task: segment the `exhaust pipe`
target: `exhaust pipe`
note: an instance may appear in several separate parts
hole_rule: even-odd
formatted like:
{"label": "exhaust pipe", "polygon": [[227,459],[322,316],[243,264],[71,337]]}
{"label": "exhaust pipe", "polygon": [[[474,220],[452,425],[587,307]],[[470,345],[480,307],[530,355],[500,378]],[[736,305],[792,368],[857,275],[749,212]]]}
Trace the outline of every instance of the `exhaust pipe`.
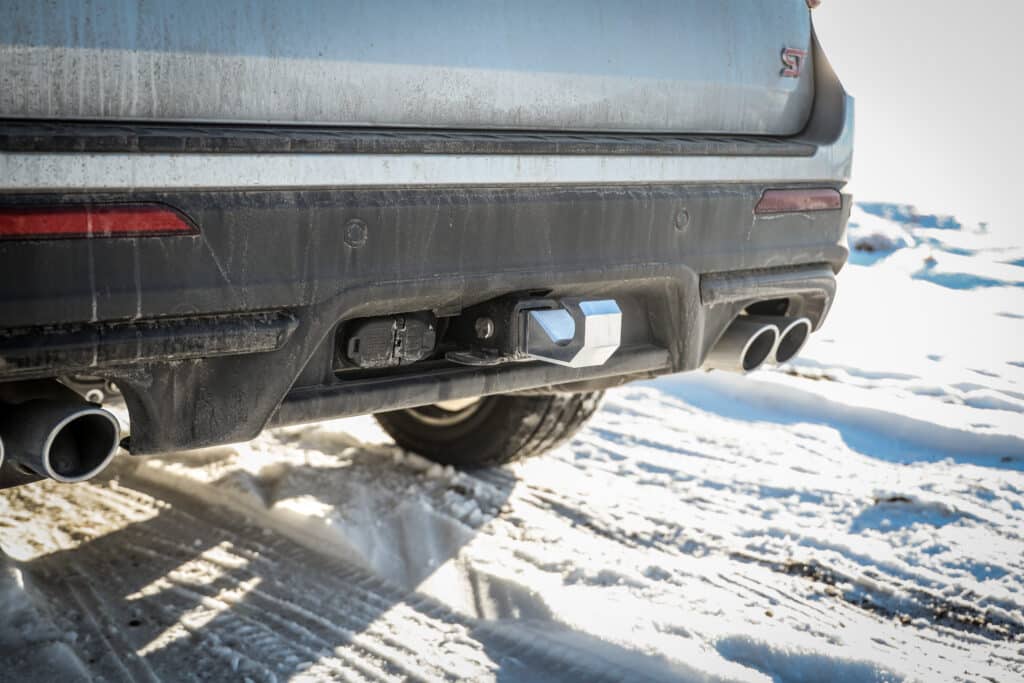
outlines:
{"label": "exhaust pipe", "polygon": [[779,330],[779,338],[774,351],[773,358],[774,362],[780,364],[787,362],[796,356],[803,348],[810,336],[812,329],[811,321],[805,317],[769,316],[746,316],[749,320],[762,323],[775,325]]}
{"label": "exhaust pipe", "polygon": [[779,337],[779,329],[773,324],[753,320],[746,316],[742,316],[734,320],[706,357],[703,367],[742,373],[749,372],[757,368],[769,359],[776,347]]}
{"label": "exhaust pipe", "polygon": [[90,479],[103,471],[115,454],[120,441],[120,426],[115,416],[99,407],[84,401],[73,391],[60,385],[52,391],[53,397],[31,399],[5,408],[0,419],[0,433],[6,448],[6,457],[41,476],[67,483],[81,482]]}

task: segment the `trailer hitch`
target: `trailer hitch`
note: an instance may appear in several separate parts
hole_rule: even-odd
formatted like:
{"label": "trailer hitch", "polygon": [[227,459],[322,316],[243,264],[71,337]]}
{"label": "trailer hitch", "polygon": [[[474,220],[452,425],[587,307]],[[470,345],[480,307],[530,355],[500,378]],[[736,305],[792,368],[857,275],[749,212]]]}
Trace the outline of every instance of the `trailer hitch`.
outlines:
{"label": "trailer hitch", "polygon": [[513,361],[537,360],[574,368],[590,367],[604,364],[621,345],[622,313],[615,299],[586,300],[578,298],[506,300],[495,302],[486,309],[470,313],[465,319],[472,320],[472,330],[477,340],[471,349],[449,352],[445,357],[454,362],[470,365],[491,365]]}
{"label": "trailer hitch", "polygon": [[591,300],[562,299],[559,308],[522,311],[525,336],[523,343],[523,353],[530,358],[574,368],[603,365],[619,347],[621,342],[622,312],[614,299]]}

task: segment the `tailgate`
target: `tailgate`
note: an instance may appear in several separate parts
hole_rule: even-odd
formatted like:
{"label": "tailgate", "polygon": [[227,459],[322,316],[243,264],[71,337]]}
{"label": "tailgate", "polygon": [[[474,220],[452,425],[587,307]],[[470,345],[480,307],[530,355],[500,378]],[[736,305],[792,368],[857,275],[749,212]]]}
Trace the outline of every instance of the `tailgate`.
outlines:
{"label": "tailgate", "polygon": [[[436,128],[574,130],[789,135],[803,129],[813,97],[810,18],[805,0],[553,0],[403,2],[396,0],[279,2],[268,0],[206,0],[87,2],[76,0],[5,0],[0,6],[0,118],[417,127]],[[783,52],[788,49],[807,52],[799,75],[784,74]]]}

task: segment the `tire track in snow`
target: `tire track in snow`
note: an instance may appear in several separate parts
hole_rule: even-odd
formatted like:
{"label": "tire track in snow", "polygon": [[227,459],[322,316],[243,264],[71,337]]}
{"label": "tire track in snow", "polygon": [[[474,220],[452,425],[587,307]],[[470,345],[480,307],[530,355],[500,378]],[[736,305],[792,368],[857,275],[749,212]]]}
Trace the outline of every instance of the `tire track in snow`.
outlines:
{"label": "tire track in snow", "polygon": [[[56,621],[77,635],[71,644],[86,665],[110,680],[149,680],[244,676],[265,681],[310,677],[320,680],[460,680],[491,677],[499,668],[532,680],[558,680],[568,676],[597,681],[620,680],[631,675],[628,669],[585,663],[585,657],[525,629],[485,623],[459,615],[435,600],[397,589],[360,568],[313,552],[242,520],[229,511],[198,504],[179,493],[132,481],[130,488],[113,484],[44,485],[19,491],[11,503],[33,508],[56,531],[48,541],[35,540],[36,557],[23,562],[22,567],[44,594]],[[0,547],[17,547],[21,528],[0,527]],[[447,663],[435,656],[447,646],[461,654]],[[69,513],[88,510],[84,523]],[[98,660],[96,652],[109,652],[106,662]],[[411,635],[428,641],[401,642]]]}
{"label": "tire track in snow", "polygon": [[[683,543],[685,551],[678,542],[680,526],[667,526],[664,520],[648,515],[640,508],[633,516],[642,518],[653,531],[649,533],[623,528],[608,517],[606,509],[598,507],[595,513],[586,492],[578,492],[563,487],[557,491],[527,481],[518,483],[526,492],[517,496],[517,500],[554,513],[606,540],[631,549],[655,550],[676,556],[693,552],[716,553],[741,562],[757,564],[779,574],[802,577],[822,585],[821,596],[847,603],[852,608],[907,625],[925,619],[937,628],[951,632],[968,633],[990,640],[1009,642],[1024,641],[1024,624],[1008,615],[1002,616],[996,611],[975,606],[963,600],[953,600],[920,587],[920,582],[911,582],[895,576],[873,576],[870,586],[855,576],[815,559],[805,561],[767,556],[723,542],[713,534],[700,533],[700,542],[688,537]],[[515,478],[509,471],[489,471],[471,475],[489,485],[505,486]],[[604,425],[580,437],[585,442],[599,442],[604,438],[632,438],[631,434],[614,432],[614,428]],[[678,457],[687,457],[688,449],[673,448],[663,442],[646,438],[641,441],[648,448],[659,449]],[[897,597],[891,600],[873,599],[871,595],[880,589]],[[646,417],[644,413],[631,408],[634,419]],[[852,590],[836,590],[836,584],[848,584]],[[664,538],[667,530],[675,531],[675,538]],[[591,472],[600,472],[600,468],[591,468]],[[606,436],[593,436],[593,431]],[[795,600],[792,607],[799,609]]]}
{"label": "tire track in snow", "polygon": [[[53,549],[61,556],[48,562],[47,573],[58,566],[76,572],[76,579],[101,597],[81,610],[99,617],[104,635],[122,636],[124,629],[116,624],[143,622],[140,606],[151,611],[148,621],[189,624],[191,610],[199,623],[209,616],[213,619],[191,630],[197,645],[228,663],[227,671],[204,658],[192,670],[222,670],[225,675],[233,674],[242,661],[250,663],[251,672],[270,680],[282,661],[290,659],[315,660],[320,674],[336,673],[335,678],[356,678],[366,680],[403,680],[455,678],[438,670],[430,676],[417,676],[400,662],[412,654],[411,650],[400,653],[390,673],[366,668],[364,663],[382,659],[366,649],[351,653],[347,667],[325,667],[321,651],[332,639],[340,646],[339,629],[324,619],[317,624],[330,640],[317,640],[318,649],[296,648],[297,641],[286,642],[280,634],[295,630],[295,625],[277,615],[289,604],[287,599],[274,600],[271,605],[252,602],[252,595],[234,605],[219,599],[215,595],[266,576],[268,565],[295,569],[292,558],[264,545],[250,546],[249,553],[262,557],[262,572],[249,572],[247,558],[230,554],[231,545],[224,541],[223,527],[203,523],[172,510],[157,517],[164,520],[180,517],[189,527],[176,530],[167,524],[147,524],[145,529],[119,529],[117,542],[97,547],[87,542],[71,550]],[[132,564],[163,569],[149,587],[159,598],[151,601],[137,596],[132,607],[124,598],[138,593],[138,586],[127,580]],[[104,490],[102,495],[86,495],[96,488],[86,485],[68,492],[82,505],[102,505],[104,501],[124,504],[126,497]],[[66,606],[72,584],[70,580],[47,584],[54,607]],[[212,550],[228,552],[228,563],[242,570],[233,576],[204,559]],[[132,657],[139,642],[126,645],[122,638],[110,638],[111,651]],[[120,562],[110,556],[111,550],[141,559],[134,562]],[[249,652],[244,643],[258,635],[259,651]],[[346,592],[346,586],[334,584],[329,594],[321,588],[320,596]],[[94,578],[95,571],[85,571],[81,568],[102,569],[106,579],[101,583]],[[235,530],[258,535],[262,530],[238,525]],[[314,633],[307,629],[297,640],[310,639]],[[194,541],[202,541],[202,553],[195,552]],[[319,558],[314,570],[328,568]],[[296,607],[284,613],[294,618]],[[194,577],[182,573],[184,566]],[[133,673],[128,679],[143,678]],[[106,506],[111,513],[118,506]],[[306,555],[299,549],[293,555]]]}
{"label": "tire track in snow", "polygon": [[[413,592],[406,592],[355,565],[341,563],[342,573],[335,576],[349,589],[345,596],[344,607],[334,605],[327,599],[318,602],[319,608],[338,618],[347,618],[358,604],[371,618],[400,604],[414,610],[414,614],[447,624],[459,635],[463,644],[483,645],[493,657],[513,659],[512,671],[518,670],[522,680],[563,680],[569,678],[596,682],[628,680],[674,680],[676,676],[651,678],[635,669],[624,668],[589,651],[577,650],[570,641],[553,639],[551,632],[536,632],[528,626],[476,619],[455,611],[433,598]],[[143,482],[127,477],[130,484],[138,491],[145,491],[174,502],[173,510],[189,516],[188,508],[197,505],[183,493],[166,489],[149,481]],[[275,534],[271,537],[278,543],[290,546],[290,553],[304,558],[303,563],[315,563],[317,555]],[[325,595],[329,588],[317,584],[318,572],[304,572],[296,578],[307,585],[313,594]],[[229,539],[233,547],[244,548],[248,541],[230,528],[220,525],[219,530]],[[210,519],[209,507],[199,503],[208,524]],[[264,553],[257,553],[255,562],[265,562]],[[292,590],[293,595],[305,595],[307,590]]]}

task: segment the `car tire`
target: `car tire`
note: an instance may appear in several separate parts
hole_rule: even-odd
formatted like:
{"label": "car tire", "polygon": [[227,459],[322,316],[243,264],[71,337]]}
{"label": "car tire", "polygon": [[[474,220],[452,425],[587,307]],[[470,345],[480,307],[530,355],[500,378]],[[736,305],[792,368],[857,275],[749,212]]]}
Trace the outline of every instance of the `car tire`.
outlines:
{"label": "car tire", "polygon": [[399,446],[438,463],[469,469],[497,466],[542,454],[570,439],[599,407],[603,392],[588,392],[573,394],[518,394],[490,396],[470,401],[453,401],[416,408],[376,414],[376,419]]}

